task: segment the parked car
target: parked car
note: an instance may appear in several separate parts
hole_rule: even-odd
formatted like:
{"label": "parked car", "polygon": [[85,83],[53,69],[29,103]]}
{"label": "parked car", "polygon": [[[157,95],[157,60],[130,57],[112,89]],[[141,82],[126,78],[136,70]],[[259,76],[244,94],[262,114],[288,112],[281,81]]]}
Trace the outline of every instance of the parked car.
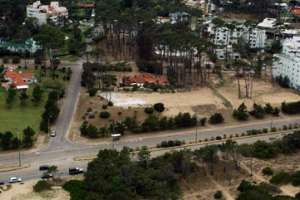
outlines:
{"label": "parked car", "polygon": [[69,168],[69,175],[75,175],[84,173],[83,169],[78,167],[73,167],[75,168]]}
{"label": "parked car", "polygon": [[51,130],[50,136],[53,137],[57,136],[56,135],[56,131],[55,130]]}
{"label": "parked car", "polygon": [[0,181],[0,185],[5,185],[5,182],[4,181]]}
{"label": "parked car", "polygon": [[50,166],[48,165],[41,165],[39,168],[40,171],[45,171],[49,170]]}
{"label": "parked car", "polygon": [[40,177],[43,179],[48,179],[53,177],[53,174],[49,173],[45,173]]}
{"label": "parked car", "polygon": [[22,182],[22,178],[20,177],[10,177],[9,179],[9,183],[13,183]]}

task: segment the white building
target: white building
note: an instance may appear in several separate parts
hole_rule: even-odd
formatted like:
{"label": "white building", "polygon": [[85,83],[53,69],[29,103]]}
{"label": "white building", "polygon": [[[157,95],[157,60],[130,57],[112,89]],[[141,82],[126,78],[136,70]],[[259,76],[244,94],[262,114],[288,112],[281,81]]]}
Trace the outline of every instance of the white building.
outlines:
{"label": "white building", "polygon": [[274,78],[279,77],[288,77],[288,78],[290,82],[290,86],[298,90],[300,90],[300,36],[296,36],[294,37],[285,39],[282,45],[283,45],[282,52],[279,54],[274,55],[275,59],[272,72]]}
{"label": "white building", "polygon": [[45,24],[47,23],[47,19],[49,19],[56,24],[59,22],[59,18],[67,18],[68,16],[68,11],[66,7],[63,7],[59,6],[59,2],[54,1],[49,3],[51,4],[49,5],[42,5],[40,1],[37,1],[30,5],[27,5],[26,11],[27,17],[34,18],[35,18],[38,20],[38,24],[40,25]]}
{"label": "white building", "polygon": [[243,36],[244,40],[248,43],[250,48],[253,49],[264,49],[266,46],[267,39],[266,32],[265,30],[257,28],[253,28],[255,29],[251,29],[243,34]]}
{"label": "white building", "polygon": [[271,30],[275,28],[276,28],[277,23],[277,19],[273,18],[266,18],[256,26],[259,28],[266,29],[267,29]]}

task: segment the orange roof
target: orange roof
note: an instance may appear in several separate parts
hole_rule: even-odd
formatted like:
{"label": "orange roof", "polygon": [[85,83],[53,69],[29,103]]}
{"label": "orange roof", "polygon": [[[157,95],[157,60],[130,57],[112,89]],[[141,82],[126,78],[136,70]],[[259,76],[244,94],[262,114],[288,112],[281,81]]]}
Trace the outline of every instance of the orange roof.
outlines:
{"label": "orange roof", "polygon": [[131,76],[127,76],[123,77],[123,80],[124,84],[128,85],[131,84],[142,84],[149,83],[163,85],[167,85],[169,83],[166,77],[164,76],[156,75],[148,73],[144,73],[140,74]]}
{"label": "orange roof", "polygon": [[9,78],[12,82],[12,84],[14,87],[27,85],[27,84],[24,79],[31,79],[33,78],[33,74],[28,72],[24,73],[20,73],[13,71],[8,70],[8,71],[5,72],[5,77]]}
{"label": "orange roof", "polygon": [[291,13],[296,16],[300,16],[300,7],[295,7],[291,9]]}

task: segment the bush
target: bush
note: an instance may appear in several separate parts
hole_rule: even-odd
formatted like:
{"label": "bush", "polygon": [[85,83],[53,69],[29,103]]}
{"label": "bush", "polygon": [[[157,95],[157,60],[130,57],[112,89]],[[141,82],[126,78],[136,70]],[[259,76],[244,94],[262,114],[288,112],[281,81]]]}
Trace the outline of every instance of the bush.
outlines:
{"label": "bush", "polygon": [[291,177],[289,173],[281,171],[282,172],[279,172],[272,176],[271,180],[270,178],[270,183],[278,185],[285,184],[289,183],[291,181]]}
{"label": "bush", "polygon": [[265,169],[264,167],[262,171],[263,175],[267,176],[271,176],[275,173],[273,171],[270,167],[265,167]]}
{"label": "bush", "polygon": [[90,97],[92,97],[96,95],[98,90],[99,89],[94,88],[90,88],[88,91]]}
{"label": "bush", "polygon": [[153,114],[154,110],[152,107],[148,107],[144,109],[144,112],[147,114]]}
{"label": "bush", "polygon": [[292,179],[291,182],[292,180],[292,185],[295,186],[300,186],[300,171],[296,171],[296,172],[292,174]]}
{"label": "bush", "polygon": [[14,64],[19,64],[20,62],[20,58],[18,57],[13,57],[12,62]]}
{"label": "bush", "polygon": [[106,111],[102,111],[101,113],[100,111],[99,117],[103,119],[106,119],[110,117],[110,113]]}
{"label": "bush", "polygon": [[162,103],[157,103],[155,104],[154,104],[153,108],[155,109],[153,110],[157,110],[156,111],[161,113],[162,112],[165,110],[164,104]]}
{"label": "bush", "polygon": [[63,188],[70,193],[71,199],[72,200],[80,200],[85,199],[86,195],[86,187],[84,182],[82,181],[76,180],[72,180],[67,182],[63,185]]}
{"label": "bush", "polygon": [[209,122],[212,124],[219,124],[224,122],[224,118],[221,113],[216,113],[214,114],[210,117]]}
{"label": "bush", "polygon": [[102,108],[104,110],[106,110],[108,106],[107,105],[103,105]]}
{"label": "bush", "polygon": [[214,195],[214,198],[217,199],[222,199],[223,197],[223,195],[221,191],[217,191]]}
{"label": "bush", "polygon": [[112,107],[114,105],[112,101],[109,101],[108,104],[108,106]]}
{"label": "bush", "polygon": [[50,185],[47,181],[43,180],[39,180],[33,187],[33,190],[36,192],[40,192],[48,190],[52,189],[51,188],[51,183]]}

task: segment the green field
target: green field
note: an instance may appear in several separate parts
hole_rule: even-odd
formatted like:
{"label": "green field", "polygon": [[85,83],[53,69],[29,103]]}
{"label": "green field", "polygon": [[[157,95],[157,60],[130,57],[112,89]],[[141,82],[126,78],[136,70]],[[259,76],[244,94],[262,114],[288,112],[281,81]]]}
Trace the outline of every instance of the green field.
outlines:
{"label": "green field", "polygon": [[[19,101],[19,97],[17,96],[15,101],[9,109],[6,103],[6,91],[2,88],[0,88],[0,132],[8,131],[12,131],[13,135],[23,131],[27,126],[33,127],[35,131],[39,131],[39,125],[44,108],[44,102],[42,102],[38,105],[34,105],[29,98],[28,100],[26,105],[21,105]],[[28,92],[28,93],[30,99],[31,95],[31,91]]]}

